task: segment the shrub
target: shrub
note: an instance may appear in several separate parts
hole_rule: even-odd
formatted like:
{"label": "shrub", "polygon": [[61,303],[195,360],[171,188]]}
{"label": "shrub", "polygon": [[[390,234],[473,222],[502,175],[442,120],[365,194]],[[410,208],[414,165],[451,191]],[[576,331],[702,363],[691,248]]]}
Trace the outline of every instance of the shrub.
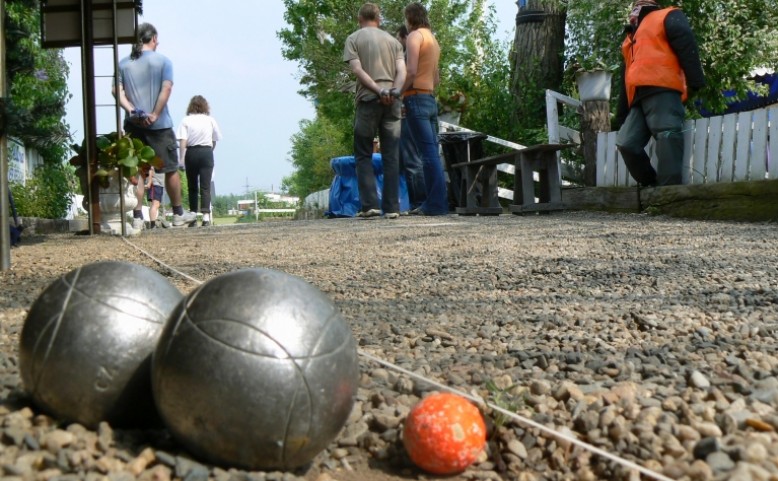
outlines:
{"label": "shrub", "polygon": [[12,183],[10,187],[19,216],[51,219],[57,219],[64,218],[67,214],[73,201],[72,194],[77,187],[76,180],[73,170],[70,166],[59,164],[45,164],[35,170],[32,178],[27,181],[26,185],[18,183]]}

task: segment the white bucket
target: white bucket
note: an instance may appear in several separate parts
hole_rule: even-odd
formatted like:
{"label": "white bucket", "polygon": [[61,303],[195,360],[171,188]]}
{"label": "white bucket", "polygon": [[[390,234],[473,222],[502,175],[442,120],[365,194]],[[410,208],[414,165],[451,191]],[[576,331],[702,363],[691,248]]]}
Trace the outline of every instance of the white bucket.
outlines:
{"label": "white bucket", "polygon": [[598,100],[609,100],[611,87],[612,73],[603,70],[597,71],[582,71],[576,72],[576,81],[579,93],[579,97],[581,101]]}

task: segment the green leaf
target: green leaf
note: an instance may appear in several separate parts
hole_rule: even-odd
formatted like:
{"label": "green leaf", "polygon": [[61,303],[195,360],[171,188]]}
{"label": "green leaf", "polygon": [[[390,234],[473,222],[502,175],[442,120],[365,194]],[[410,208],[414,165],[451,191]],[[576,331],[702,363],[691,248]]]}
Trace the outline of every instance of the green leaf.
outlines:
{"label": "green leaf", "polygon": [[98,149],[103,150],[108,148],[112,143],[109,139],[104,136],[101,136],[96,139],[96,145]]}
{"label": "green leaf", "polygon": [[137,156],[133,155],[129,155],[129,156],[119,159],[119,164],[126,167],[137,167],[139,163],[139,160]]}
{"label": "green leaf", "polygon": [[128,157],[129,157],[134,154],[134,150],[120,145],[117,154],[117,159],[119,159],[119,163],[123,163],[121,162]]}
{"label": "green leaf", "polygon": [[139,169],[135,166],[123,166],[122,169],[122,175],[126,178],[131,178],[137,176]]}
{"label": "green leaf", "polygon": [[123,137],[117,142],[118,146],[120,149],[124,148],[129,149],[133,148],[133,139],[132,139],[128,137]]}
{"label": "green leaf", "polygon": [[144,161],[149,162],[151,162],[156,156],[154,149],[149,146],[143,146],[140,150],[138,154],[140,158]]}

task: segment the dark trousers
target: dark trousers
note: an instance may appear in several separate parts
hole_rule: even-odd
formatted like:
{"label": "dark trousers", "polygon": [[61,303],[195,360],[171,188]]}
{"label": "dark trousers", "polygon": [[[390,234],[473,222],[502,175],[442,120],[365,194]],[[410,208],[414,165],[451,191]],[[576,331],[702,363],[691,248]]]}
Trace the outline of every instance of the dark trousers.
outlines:
{"label": "dark trousers", "polygon": [[[187,181],[190,211],[198,212],[198,208],[203,213],[210,213],[211,201],[211,183],[214,166],[213,148],[209,146],[191,146],[186,148],[185,159],[185,170],[187,177]],[[198,197],[201,203],[198,207]]]}
{"label": "dark trousers", "polygon": [[[641,99],[632,106],[625,121],[617,135],[616,145],[624,160],[630,174],[640,185],[670,185],[682,183],[682,169],[684,148],[683,129],[685,111],[679,92],[669,91],[655,94]],[[657,169],[652,168],[645,147],[653,135],[656,142]]]}
{"label": "dark trousers", "polygon": [[[399,147],[401,126],[400,122],[401,104],[397,100],[387,107],[376,100],[365,102],[357,102],[356,112],[354,124],[354,152],[355,156],[359,195],[362,212],[380,208],[386,213],[399,213],[400,209],[399,198]],[[383,176],[383,187],[381,203],[379,207],[375,173],[372,162],[373,146],[373,139],[377,132],[380,140]]]}

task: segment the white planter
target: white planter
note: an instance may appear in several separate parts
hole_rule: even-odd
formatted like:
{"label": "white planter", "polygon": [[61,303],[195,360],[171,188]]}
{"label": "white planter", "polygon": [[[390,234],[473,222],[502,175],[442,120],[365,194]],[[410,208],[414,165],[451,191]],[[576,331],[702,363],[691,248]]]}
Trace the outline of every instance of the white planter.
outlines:
{"label": "white planter", "polygon": [[596,71],[582,71],[576,72],[576,81],[579,93],[579,97],[581,101],[599,100],[610,100],[612,74],[604,70]]}
{"label": "white planter", "polygon": [[[109,182],[108,188],[99,188],[99,201],[101,217],[101,233],[113,235],[122,235],[122,231],[121,222],[125,223],[126,235],[131,236],[138,235],[142,231],[134,229],[130,223],[126,222],[124,213],[121,212],[121,208],[119,192],[117,185],[117,179],[115,175],[108,176]],[[122,190],[124,197],[124,202],[125,212],[130,212],[137,206],[136,187],[124,178],[122,178]],[[84,210],[88,210],[87,200],[85,196],[83,203]]]}
{"label": "white planter", "polygon": [[438,115],[438,121],[440,121],[455,125],[459,125],[460,120],[461,116],[461,112],[455,111],[448,111],[446,112],[440,112]]}

